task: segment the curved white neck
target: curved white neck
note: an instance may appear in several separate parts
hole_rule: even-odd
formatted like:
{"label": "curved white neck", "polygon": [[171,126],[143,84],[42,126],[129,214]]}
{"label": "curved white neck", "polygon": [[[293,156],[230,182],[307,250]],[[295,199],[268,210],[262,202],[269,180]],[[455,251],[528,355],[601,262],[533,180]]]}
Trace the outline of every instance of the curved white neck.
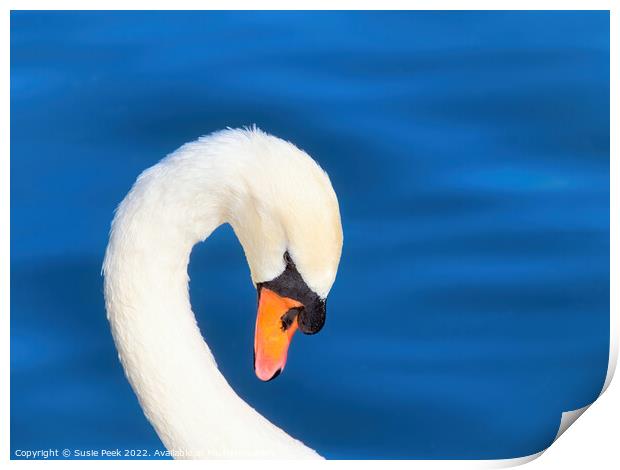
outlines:
{"label": "curved white neck", "polygon": [[245,222],[235,215],[249,196],[236,182],[248,177],[242,157],[232,166],[213,143],[206,148],[191,143],[143,173],[118,209],[112,228],[104,265],[106,308],[121,363],[146,415],[167,449],[179,458],[318,458],[318,454],[290,436],[261,416],[235,393],[219,371],[215,361],[197,326],[189,300],[187,267],[192,247],[223,223],[230,222],[238,236]]}

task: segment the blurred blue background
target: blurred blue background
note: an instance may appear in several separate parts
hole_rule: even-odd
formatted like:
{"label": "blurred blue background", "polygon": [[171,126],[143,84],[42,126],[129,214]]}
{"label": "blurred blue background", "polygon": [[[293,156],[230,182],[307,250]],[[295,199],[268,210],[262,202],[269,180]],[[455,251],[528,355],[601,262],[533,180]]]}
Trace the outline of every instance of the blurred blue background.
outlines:
{"label": "blurred blue background", "polygon": [[580,408],[597,398],[606,374],[609,340],[609,20],[608,12],[180,13],[160,12],[59,13],[13,12],[11,20],[11,448],[146,448],[162,448],[123,375],[105,318],[100,270],[112,213],[141,171],[184,143],[217,129],[253,124],[292,141],[315,157],[330,175],[340,200],[345,238],[341,267],[329,300],[328,321],[321,334],[294,340],[285,374],[267,385],[256,380],[251,363],[256,298],[242,251],[229,226],[221,227],[207,242],[195,248],[190,267],[192,300],[201,328],[223,372],[238,393],[265,416],[329,458],[508,458],[534,453],[548,446],[556,435],[562,411]]}

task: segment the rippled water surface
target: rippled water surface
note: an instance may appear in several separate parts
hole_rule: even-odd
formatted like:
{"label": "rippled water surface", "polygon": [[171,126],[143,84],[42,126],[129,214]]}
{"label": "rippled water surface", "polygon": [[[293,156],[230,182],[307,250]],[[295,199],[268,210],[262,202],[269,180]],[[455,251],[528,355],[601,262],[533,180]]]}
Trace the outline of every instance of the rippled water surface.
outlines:
{"label": "rippled water surface", "polygon": [[11,448],[162,448],[157,436],[146,421],[120,367],[105,317],[100,270],[112,213],[140,171],[184,143],[216,129],[253,124],[293,142],[313,155],[330,174],[340,202],[345,240],[339,275],[330,295],[327,325],[318,336],[295,338],[285,373],[269,384],[258,382],[251,367],[256,297],[242,251],[230,227],[221,227],[207,242],[195,248],[190,268],[192,300],[201,328],[225,376],[240,395],[264,415],[329,458],[506,458],[538,452],[552,442],[563,411],[590,404],[602,387],[607,367],[609,298],[609,17],[606,12],[532,13],[17,13],[11,16]]}

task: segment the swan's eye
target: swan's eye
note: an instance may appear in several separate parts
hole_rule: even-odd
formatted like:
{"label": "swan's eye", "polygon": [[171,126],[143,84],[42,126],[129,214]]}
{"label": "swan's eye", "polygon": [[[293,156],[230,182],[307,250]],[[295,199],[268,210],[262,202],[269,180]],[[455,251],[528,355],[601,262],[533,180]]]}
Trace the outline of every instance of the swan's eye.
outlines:
{"label": "swan's eye", "polygon": [[284,260],[287,265],[292,265],[294,264],[290,255],[287,250],[284,254]]}

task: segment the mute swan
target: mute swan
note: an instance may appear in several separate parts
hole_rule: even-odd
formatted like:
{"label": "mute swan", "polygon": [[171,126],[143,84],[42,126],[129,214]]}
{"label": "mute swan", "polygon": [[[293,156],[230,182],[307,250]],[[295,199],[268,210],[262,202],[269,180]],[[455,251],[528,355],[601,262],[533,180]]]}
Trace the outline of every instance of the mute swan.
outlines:
{"label": "mute swan", "polygon": [[242,245],[258,295],[254,349],[256,376],[265,381],[279,375],[285,364],[289,342],[297,329],[308,334],[317,333],[325,322],[325,300],[335,279],[343,240],[337,197],[326,173],[308,155],[291,144],[254,128],[223,130],[186,144],[141,174],[115,213],[103,266],[104,290],[107,315],[122,366],[143,410],[172,457],[179,458],[321,458],[315,452],[261,416],[232,390],[217,365],[197,326],[189,300],[187,267],[192,247],[223,223],[229,223]]}

